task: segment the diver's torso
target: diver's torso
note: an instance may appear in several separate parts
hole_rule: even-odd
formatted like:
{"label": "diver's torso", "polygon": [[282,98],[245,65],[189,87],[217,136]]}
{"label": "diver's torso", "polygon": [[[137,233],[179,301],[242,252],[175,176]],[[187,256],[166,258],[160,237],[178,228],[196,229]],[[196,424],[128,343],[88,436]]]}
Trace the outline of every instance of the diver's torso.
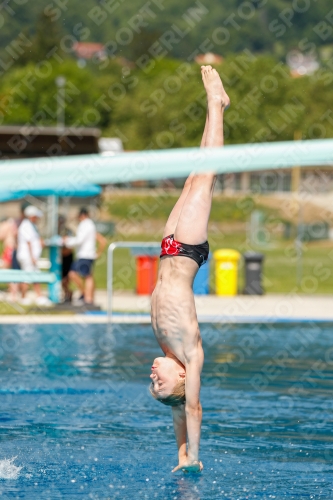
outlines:
{"label": "diver's torso", "polygon": [[194,298],[192,287],[194,278],[198,269],[197,265],[191,258],[178,257],[166,257],[161,259],[157,284],[153,293],[151,311],[152,321],[152,325],[156,338],[164,352],[172,352],[184,365],[185,361],[184,352],[201,341],[197,319]]}

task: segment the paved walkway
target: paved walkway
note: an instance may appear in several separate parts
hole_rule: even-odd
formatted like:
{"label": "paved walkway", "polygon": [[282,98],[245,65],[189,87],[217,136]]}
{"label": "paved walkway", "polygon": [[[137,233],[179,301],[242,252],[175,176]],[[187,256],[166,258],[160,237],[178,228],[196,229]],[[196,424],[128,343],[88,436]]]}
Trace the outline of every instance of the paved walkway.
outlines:
{"label": "paved walkway", "polygon": [[[249,322],[253,323],[301,321],[333,321],[333,296],[294,296],[281,295],[253,296],[219,297],[212,295],[195,297],[198,316],[200,322],[229,323]],[[113,305],[114,313],[112,321],[117,323],[132,322],[150,323],[150,297],[118,292],[113,296]],[[45,313],[38,315],[16,315],[0,316],[0,323],[14,324],[23,322],[28,323],[107,323],[107,314],[84,314],[58,315]],[[96,302],[105,311],[107,307],[107,295],[105,291],[96,291]]]}
{"label": "paved walkway", "polygon": [[[195,296],[197,312],[199,318],[210,318],[215,321],[265,320],[269,321],[280,320],[322,320],[333,321],[333,296],[268,295],[260,296],[246,296],[242,295],[234,297],[221,297],[214,295]],[[113,303],[113,309],[117,312],[125,312],[148,313],[150,309],[150,297],[146,296],[139,296],[132,294],[118,294],[114,294]],[[96,296],[97,302],[103,309],[107,309],[106,295],[100,292]]]}

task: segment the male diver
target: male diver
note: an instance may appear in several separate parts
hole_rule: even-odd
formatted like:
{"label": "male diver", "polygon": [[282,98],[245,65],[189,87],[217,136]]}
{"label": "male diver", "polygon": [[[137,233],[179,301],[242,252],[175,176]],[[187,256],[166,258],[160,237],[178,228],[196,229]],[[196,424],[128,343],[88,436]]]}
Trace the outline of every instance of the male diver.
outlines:
{"label": "male diver", "polygon": [[[208,260],[209,246],[207,239],[208,224],[216,175],[212,173],[190,174],[186,181],[183,190],[166,223],[161,246],[161,259],[157,283],[152,297],[151,316],[154,334],[165,356],[155,359],[152,366],[150,391],[154,398],[163,403],[172,407],[174,428],[178,449],[179,464],[172,471],[199,472],[204,468],[199,459],[199,449],[202,415],[200,400],[200,379],[204,358],[192,287],[195,276],[200,266]],[[206,122],[200,147],[223,147],[223,115],[230,102],[217,71],[210,66],[202,66],[201,70],[203,83],[207,94],[207,111]]]}

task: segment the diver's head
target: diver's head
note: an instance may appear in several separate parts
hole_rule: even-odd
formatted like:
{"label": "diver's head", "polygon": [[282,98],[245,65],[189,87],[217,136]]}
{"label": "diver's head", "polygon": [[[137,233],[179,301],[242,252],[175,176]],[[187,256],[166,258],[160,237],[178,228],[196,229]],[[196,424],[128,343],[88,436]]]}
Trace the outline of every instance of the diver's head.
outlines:
{"label": "diver's head", "polygon": [[166,357],[159,357],[154,360],[150,377],[152,381],[149,388],[150,392],[155,399],[168,406],[178,406],[185,403],[185,368],[178,360],[172,357],[164,356]]}

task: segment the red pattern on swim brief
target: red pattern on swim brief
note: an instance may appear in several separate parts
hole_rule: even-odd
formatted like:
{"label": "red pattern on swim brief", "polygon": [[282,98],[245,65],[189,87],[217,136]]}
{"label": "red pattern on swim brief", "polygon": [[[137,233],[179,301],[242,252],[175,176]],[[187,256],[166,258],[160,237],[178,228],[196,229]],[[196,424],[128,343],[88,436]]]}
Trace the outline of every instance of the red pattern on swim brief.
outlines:
{"label": "red pattern on swim brief", "polygon": [[167,255],[175,256],[178,255],[182,252],[182,243],[178,242],[173,239],[173,235],[170,235],[162,239],[161,246],[161,252],[160,257]]}

